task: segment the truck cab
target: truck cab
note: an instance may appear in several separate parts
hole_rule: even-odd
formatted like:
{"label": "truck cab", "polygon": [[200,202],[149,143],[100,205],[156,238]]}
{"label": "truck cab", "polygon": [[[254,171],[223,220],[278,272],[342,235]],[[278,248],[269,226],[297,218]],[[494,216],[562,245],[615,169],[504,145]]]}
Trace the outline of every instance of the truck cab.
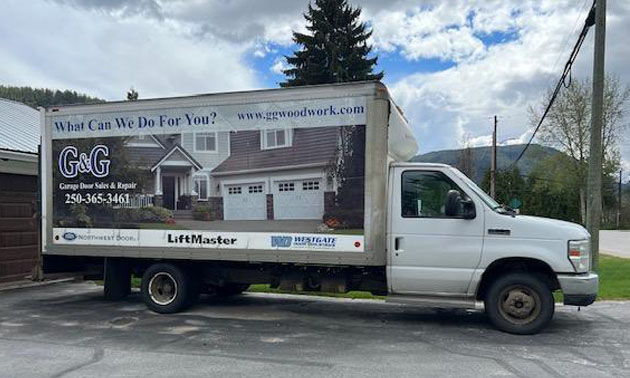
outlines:
{"label": "truck cab", "polygon": [[483,301],[489,317],[498,328],[515,333],[532,333],[542,328],[552,318],[554,307],[553,291],[563,290],[565,305],[587,306],[594,301],[598,290],[598,275],[590,271],[590,235],[582,226],[564,221],[520,215],[513,210],[500,205],[457,169],[444,164],[391,163],[389,176],[388,235],[388,287],[392,301],[407,303],[433,303],[440,306],[448,305],[473,308]]}

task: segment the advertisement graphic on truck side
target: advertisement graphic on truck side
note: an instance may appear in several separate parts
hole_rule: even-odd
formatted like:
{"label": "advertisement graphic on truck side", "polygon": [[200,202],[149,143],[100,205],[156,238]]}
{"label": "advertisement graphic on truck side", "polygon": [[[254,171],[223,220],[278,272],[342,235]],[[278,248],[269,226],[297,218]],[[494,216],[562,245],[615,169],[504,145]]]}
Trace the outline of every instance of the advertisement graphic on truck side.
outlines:
{"label": "advertisement graphic on truck side", "polygon": [[[362,97],[199,107],[179,107],[90,114],[52,116],[53,244],[210,248],[266,250],[287,248],[318,251],[363,252],[366,100]],[[291,232],[285,232],[287,222],[292,222]]]}

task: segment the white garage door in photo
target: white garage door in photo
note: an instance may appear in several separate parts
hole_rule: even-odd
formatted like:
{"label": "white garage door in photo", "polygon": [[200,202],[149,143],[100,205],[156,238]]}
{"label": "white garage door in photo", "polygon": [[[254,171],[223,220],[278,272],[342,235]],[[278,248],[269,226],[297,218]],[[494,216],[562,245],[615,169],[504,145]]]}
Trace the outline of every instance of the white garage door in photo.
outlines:
{"label": "white garage door in photo", "polygon": [[274,219],[322,219],[324,212],[324,193],[323,186],[320,179],[312,179],[310,180],[298,180],[275,182],[273,194],[274,196]]}
{"label": "white garage door in photo", "polygon": [[253,183],[251,184],[225,185],[225,193],[223,197],[224,201],[224,220],[266,220],[266,197],[263,183]]}

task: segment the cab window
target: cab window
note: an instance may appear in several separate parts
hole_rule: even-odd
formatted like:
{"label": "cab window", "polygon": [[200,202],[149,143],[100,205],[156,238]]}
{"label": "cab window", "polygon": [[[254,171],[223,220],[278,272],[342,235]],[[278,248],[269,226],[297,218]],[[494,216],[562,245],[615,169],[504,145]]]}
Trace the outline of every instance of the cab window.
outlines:
{"label": "cab window", "polygon": [[447,193],[451,190],[457,190],[464,195],[463,191],[450,179],[441,172],[423,171],[406,171],[402,173],[402,191],[401,206],[402,212],[401,216],[405,218],[421,218],[425,217],[446,218],[445,209],[446,205]]}

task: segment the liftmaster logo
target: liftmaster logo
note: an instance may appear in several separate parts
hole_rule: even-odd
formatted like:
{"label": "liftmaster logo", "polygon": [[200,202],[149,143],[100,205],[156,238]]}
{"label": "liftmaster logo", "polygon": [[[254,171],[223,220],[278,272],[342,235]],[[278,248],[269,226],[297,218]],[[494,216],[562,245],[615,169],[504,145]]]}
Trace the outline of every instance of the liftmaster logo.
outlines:
{"label": "liftmaster logo", "polygon": [[238,239],[233,237],[228,237],[219,235],[215,237],[208,237],[204,235],[200,234],[170,234],[170,232],[167,236],[167,242],[170,244],[189,244],[212,245],[225,246],[236,245]]}

